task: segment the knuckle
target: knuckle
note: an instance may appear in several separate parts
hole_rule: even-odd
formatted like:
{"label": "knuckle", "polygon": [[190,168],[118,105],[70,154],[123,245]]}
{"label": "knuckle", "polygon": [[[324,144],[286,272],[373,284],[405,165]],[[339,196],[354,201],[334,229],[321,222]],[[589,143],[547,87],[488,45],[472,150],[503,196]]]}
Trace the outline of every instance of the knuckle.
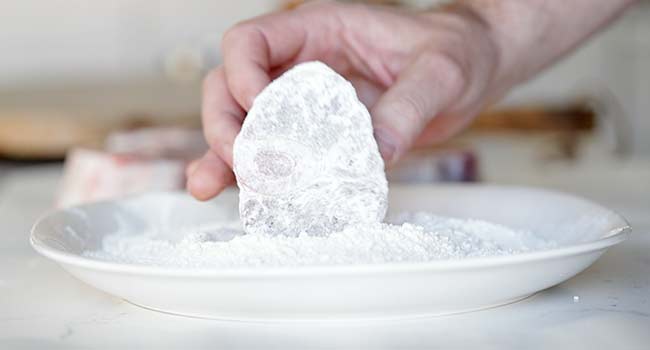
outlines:
{"label": "knuckle", "polygon": [[219,133],[220,126],[219,125],[219,120],[214,120],[212,127],[204,127],[204,136],[207,143],[211,150],[218,152],[223,148],[223,141],[221,136]]}
{"label": "knuckle", "polygon": [[232,152],[232,146],[237,133],[238,132],[232,133],[232,126],[227,122],[227,118],[223,117],[212,119],[209,125],[205,125],[203,129],[204,137],[210,149],[216,153],[224,157],[228,157],[228,154]]}
{"label": "knuckle", "polygon": [[401,116],[401,122],[407,124],[411,128],[420,128],[424,123],[426,118],[424,104],[416,99],[417,98],[411,94],[406,94],[401,96],[394,102],[395,114]]}
{"label": "knuckle", "polygon": [[255,31],[254,26],[251,21],[244,21],[236,24],[231,27],[224,32],[221,43],[222,45],[222,50],[226,47],[235,42],[243,39],[250,35]]}
{"label": "knuckle", "polygon": [[219,80],[224,78],[223,68],[222,70],[220,66],[209,71],[204,78],[202,84],[202,90],[205,92],[211,90],[212,87],[216,85]]}
{"label": "knuckle", "polygon": [[420,55],[420,60],[423,65],[435,75],[437,79],[445,89],[452,90],[456,92],[462,91],[466,85],[470,75],[470,70],[467,64],[457,55],[452,54],[436,48],[429,48]]}
{"label": "knuckle", "polygon": [[[239,81],[235,79],[231,79],[231,83],[229,84],[229,88],[230,92],[235,99],[239,101],[243,101],[241,100],[246,98],[245,97],[253,95],[253,89],[250,85],[243,81]],[[244,109],[243,102],[238,102]]]}

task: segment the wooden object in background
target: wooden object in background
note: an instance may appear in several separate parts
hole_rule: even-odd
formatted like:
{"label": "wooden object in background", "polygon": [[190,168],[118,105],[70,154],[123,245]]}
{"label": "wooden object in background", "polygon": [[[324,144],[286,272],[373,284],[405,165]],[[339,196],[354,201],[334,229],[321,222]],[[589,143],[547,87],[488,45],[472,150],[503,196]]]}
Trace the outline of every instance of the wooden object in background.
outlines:
{"label": "wooden object in background", "polygon": [[[109,134],[120,130],[137,130],[142,128],[167,126],[171,127],[200,128],[200,118],[196,115],[183,115],[175,117],[159,118],[155,115],[133,115],[121,116],[117,115],[113,118],[95,118],[92,114],[84,115],[52,111],[48,112],[35,111],[29,112],[0,112],[0,157],[21,160],[50,160],[63,159],[67,151],[76,147],[101,148]],[[488,110],[480,114],[469,129],[469,133],[476,132],[504,132],[515,133],[558,132],[560,142],[568,155],[574,154],[578,143],[577,133],[592,132],[596,127],[596,113],[590,108],[578,104],[558,107],[540,106],[519,106]]]}
{"label": "wooden object in background", "polygon": [[42,112],[44,113],[6,113],[0,115],[0,156],[11,159],[26,160],[48,160],[61,159],[70,148],[78,146],[93,148],[101,146],[108,132],[107,128],[98,124],[68,115]]}
{"label": "wooden object in background", "polygon": [[[371,4],[384,5],[399,6],[403,5],[403,2],[398,0],[345,0],[341,2],[357,2]],[[309,1],[307,0],[286,0],[281,3],[280,9],[290,10],[293,9]]]}
{"label": "wooden object in background", "polygon": [[523,106],[507,107],[487,110],[480,114],[470,127],[471,131],[503,131],[526,132],[569,131],[593,131],[596,126],[596,116],[594,110],[585,105],[577,104],[576,105],[560,106],[547,106],[543,105],[533,106]]}
{"label": "wooden object in background", "polygon": [[15,160],[60,160],[64,158],[67,151],[79,147],[94,149],[102,149],[107,138],[111,133],[121,130],[135,130],[152,127],[166,127],[191,128],[198,129],[200,125],[199,116],[180,116],[176,118],[167,118],[163,119],[145,115],[131,115],[109,119],[102,119],[96,118],[92,115],[87,115],[50,111],[48,112],[33,111],[29,112],[0,112],[0,158]]}
{"label": "wooden object in background", "polygon": [[544,105],[511,107],[488,110],[480,114],[468,130],[468,135],[473,132],[484,133],[504,133],[512,135],[531,134],[541,134],[553,136],[547,139],[552,150],[549,154],[549,158],[573,159],[577,157],[581,136],[595,131],[597,126],[597,113],[593,108],[585,104],[576,103],[564,106],[552,106]]}

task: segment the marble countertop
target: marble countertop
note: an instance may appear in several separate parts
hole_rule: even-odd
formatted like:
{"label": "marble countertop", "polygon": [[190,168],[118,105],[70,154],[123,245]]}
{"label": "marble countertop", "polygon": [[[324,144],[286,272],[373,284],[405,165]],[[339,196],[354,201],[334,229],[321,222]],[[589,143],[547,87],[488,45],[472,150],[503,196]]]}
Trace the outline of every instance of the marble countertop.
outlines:
{"label": "marble countertop", "polygon": [[[303,348],[455,348],[539,349],[561,348],[578,349],[644,349],[650,348],[650,162],[626,162],[613,167],[576,167],[560,166],[514,171],[500,177],[489,174],[490,181],[529,184],[569,191],[595,200],[623,214],[631,223],[634,230],[631,239],[611,249],[587,270],[566,282],[518,303],[483,311],[436,318],[386,322],[306,323],[245,323],[186,318],[142,309],[92,288],[74,279],[54,263],[36,254],[28,244],[29,229],[38,216],[51,205],[61,168],[55,165],[3,169],[0,175],[0,341],[0,349],[184,348],[270,349]],[[486,172],[499,173],[496,165]]]}

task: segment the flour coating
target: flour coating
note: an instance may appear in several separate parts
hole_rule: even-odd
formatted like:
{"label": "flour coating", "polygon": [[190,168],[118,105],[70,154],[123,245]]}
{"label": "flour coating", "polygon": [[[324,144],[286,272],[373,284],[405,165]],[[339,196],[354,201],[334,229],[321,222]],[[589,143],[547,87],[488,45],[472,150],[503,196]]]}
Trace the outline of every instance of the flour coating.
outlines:
{"label": "flour coating", "polygon": [[386,212],[388,188],[383,163],[374,137],[370,116],[366,108],[358,99],[352,85],[341,76],[321,62],[307,62],[296,66],[275,80],[257,96],[234,143],[234,170],[240,190],[239,211],[244,230],[250,234],[297,236],[302,233],[318,236],[340,231],[350,224],[382,222]]}

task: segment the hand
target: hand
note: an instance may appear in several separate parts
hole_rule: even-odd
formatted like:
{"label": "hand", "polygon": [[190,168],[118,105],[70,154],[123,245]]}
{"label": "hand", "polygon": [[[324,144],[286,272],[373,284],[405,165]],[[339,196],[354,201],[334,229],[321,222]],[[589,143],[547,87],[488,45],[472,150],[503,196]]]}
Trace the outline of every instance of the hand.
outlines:
{"label": "hand", "polygon": [[200,161],[189,168],[189,189],[199,200],[213,197],[234,180],[232,173],[232,145],[247,111],[256,95],[274,78],[297,63],[312,60],[322,60],[353,83],[361,100],[370,110],[380,151],[388,166],[394,162],[417,141],[421,143],[442,141],[455,133],[480,109],[487,98],[489,82],[493,77],[497,59],[495,48],[482,22],[469,11],[462,11],[457,8],[423,14],[390,8],[332,3],[311,3],[292,11],[275,13],[238,24],[225,34],[222,44],[224,63],[209,74],[204,83],[203,110],[203,123],[210,150]]}
{"label": "hand", "polygon": [[[555,1],[553,7],[541,0],[522,2],[517,0],[497,2],[476,0],[464,2],[429,12],[415,12],[387,7],[321,2],[304,5],[295,10],[269,14],[239,24],[227,31],[222,40],[223,64],[212,71],[204,81],[202,113],[204,130],[210,149],[203,157],[188,167],[188,189],[197,199],[210,199],[234,181],[232,170],[232,145],[255,96],[273,79],[297,63],[313,60],[323,61],[352,82],[361,100],[370,110],[380,152],[389,167],[412,146],[436,143],[447,139],[459,131],[488,103],[499,97],[515,84],[540,70],[609,19],[627,0],[598,0],[601,15],[584,20],[579,28],[563,33],[560,25],[572,21],[571,16],[594,6],[590,0],[580,0],[567,7],[563,1]],[[556,42],[549,40],[539,43],[534,41],[549,35],[564,38]],[[532,29],[526,26],[526,20],[536,24]],[[546,11],[539,11],[539,6],[547,6]]]}

